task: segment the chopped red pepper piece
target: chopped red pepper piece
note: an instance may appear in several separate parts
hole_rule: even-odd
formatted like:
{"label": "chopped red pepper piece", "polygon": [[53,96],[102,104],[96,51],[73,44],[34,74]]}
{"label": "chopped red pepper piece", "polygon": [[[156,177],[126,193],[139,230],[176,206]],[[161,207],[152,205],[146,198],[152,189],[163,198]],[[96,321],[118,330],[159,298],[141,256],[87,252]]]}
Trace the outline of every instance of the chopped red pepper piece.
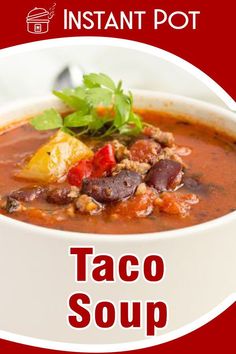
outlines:
{"label": "chopped red pepper piece", "polygon": [[93,177],[101,177],[106,172],[110,172],[112,168],[116,165],[116,163],[113,146],[110,144],[106,144],[96,152],[93,158],[93,164],[94,168],[92,173]]}
{"label": "chopped red pepper piece", "polygon": [[70,184],[78,187],[81,185],[83,178],[94,177],[99,177],[103,176],[105,172],[110,172],[112,168],[116,165],[116,162],[113,147],[111,144],[107,144],[101,148],[97,151],[92,159],[85,159],[80,161],[69,170],[67,178]]}
{"label": "chopped red pepper piece", "polygon": [[78,186],[80,186],[83,179],[83,178],[90,177],[92,173],[93,169],[93,159],[85,159],[80,161],[69,170],[67,178],[68,178],[68,182],[72,185],[80,187]]}

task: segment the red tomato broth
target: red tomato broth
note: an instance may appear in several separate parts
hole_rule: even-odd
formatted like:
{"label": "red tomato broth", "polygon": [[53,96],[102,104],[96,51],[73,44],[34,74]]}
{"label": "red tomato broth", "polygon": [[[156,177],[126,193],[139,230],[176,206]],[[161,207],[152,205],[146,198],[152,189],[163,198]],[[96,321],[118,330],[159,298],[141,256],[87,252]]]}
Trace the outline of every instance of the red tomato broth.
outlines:
{"label": "red tomato broth", "polygon": [[[63,230],[102,234],[128,234],[154,232],[169,230],[195,225],[218,217],[233,211],[236,207],[236,146],[232,139],[222,134],[217,133],[212,129],[199,124],[187,123],[179,117],[174,118],[168,115],[150,111],[142,111],[141,113],[145,121],[157,126],[163,130],[173,132],[177,145],[184,146],[191,148],[192,152],[189,156],[185,156],[184,160],[188,167],[186,174],[190,176],[197,176],[202,184],[210,187],[210,191],[197,194],[200,200],[198,204],[194,205],[191,210],[190,215],[184,218],[174,215],[170,215],[160,212],[157,207],[150,216],[138,218],[126,214],[128,209],[124,208],[124,213],[120,212],[118,216],[112,214],[112,207],[107,207],[105,211],[97,215],[78,214],[69,217],[63,210],[67,207],[49,204],[45,201],[39,200],[32,202],[31,206],[41,210],[18,212],[11,214],[1,211],[1,213],[19,220],[37,225]],[[35,131],[31,126],[25,124],[2,133],[0,137],[0,196],[4,196],[19,188],[37,184],[24,180],[15,178],[15,173],[24,162],[26,157],[34,153],[36,149],[46,141],[52,133]],[[59,209],[56,220],[52,214]],[[189,192],[183,187],[178,193]],[[47,210],[47,215],[41,212]]]}

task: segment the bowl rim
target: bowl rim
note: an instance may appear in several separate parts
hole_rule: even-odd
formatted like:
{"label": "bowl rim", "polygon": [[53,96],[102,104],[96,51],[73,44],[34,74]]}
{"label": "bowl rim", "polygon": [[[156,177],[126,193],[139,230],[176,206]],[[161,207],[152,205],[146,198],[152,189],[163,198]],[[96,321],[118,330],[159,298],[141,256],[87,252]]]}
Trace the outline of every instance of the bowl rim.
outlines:
{"label": "bowl rim", "polygon": [[[61,230],[40,226],[14,219],[10,217],[0,214],[0,222],[9,225],[9,226],[18,228],[41,236],[42,233],[54,238],[64,238],[72,241],[85,239],[89,242],[109,241],[116,242],[121,240],[127,242],[134,240],[137,241],[149,240],[150,241],[162,239],[166,239],[179,237],[183,237],[190,234],[198,234],[208,230],[212,230],[226,224],[236,220],[236,211],[233,211],[224,215],[209,221],[187,227],[164,231],[147,233],[121,234],[108,234],[86,233],[87,232]],[[194,106],[203,110],[216,113],[225,116],[230,120],[236,121],[236,113],[225,108],[193,98],[157,91],[132,89],[134,96],[137,95],[152,98],[159,98],[163,100],[168,100],[175,103],[181,103]],[[63,110],[64,105],[61,105],[60,101],[52,95],[48,95],[37,97],[33,97],[4,104],[0,110],[0,116],[7,114],[11,111],[22,109],[30,105],[44,103],[48,101],[58,105]],[[21,119],[12,119],[13,124],[17,121],[21,121]]]}
{"label": "bowl rim", "polygon": [[[183,103],[190,106],[191,105],[206,111],[213,112],[221,115],[225,115],[236,122],[236,111],[230,110],[229,108],[195,98],[163,91],[128,88],[132,91],[134,98],[138,95],[140,96],[144,96],[148,98],[159,98],[163,100],[177,103]],[[0,117],[5,114],[9,114],[9,111],[14,111],[18,109],[22,109],[29,105],[39,104],[45,102],[50,101],[54,104],[61,109],[68,111],[68,108],[57,98],[51,93],[35,97],[33,96],[28,98],[20,99],[16,99],[13,101],[2,103],[0,110]]]}
{"label": "bowl rim", "polygon": [[113,243],[122,241],[127,243],[135,240],[135,242],[166,240],[176,238],[181,238],[191,234],[191,236],[204,233],[202,232],[212,231],[224,225],[231,224],[234,220],[236,223],[236,211],[234,211],[214,219],[200,224],[177,229],[158,232],[145,233],[123,234],[101,234],[70,231],[55,229],[32,224],[22,221],[14,219],[8,216],[0,215],[0,222],[16,228],[22,231],[27,231],[33,234],[41,237],[42,235],[56,239],[65,239],[71,242],[85,240],[89,242],[103,243],[105,241],[112,241]]}

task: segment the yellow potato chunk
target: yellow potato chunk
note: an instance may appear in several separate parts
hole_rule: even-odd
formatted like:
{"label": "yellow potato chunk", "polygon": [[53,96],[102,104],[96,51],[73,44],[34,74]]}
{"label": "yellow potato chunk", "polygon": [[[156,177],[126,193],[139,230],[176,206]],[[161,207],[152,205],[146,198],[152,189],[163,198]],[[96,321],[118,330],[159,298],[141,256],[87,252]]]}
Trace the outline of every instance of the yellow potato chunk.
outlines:
{"label": "yellow potato chunk", "polygon": [[60,130],[46,143],[46,144],[39,148],[31,158],[29,162],[25,165],[18,175],[18,177],[31,180],[43,182],[55,182],[60,180],[67,173],[69,168],[78,161],[83,159],[92,157],[93,153],[92,150],[79,140],[76,138]]}

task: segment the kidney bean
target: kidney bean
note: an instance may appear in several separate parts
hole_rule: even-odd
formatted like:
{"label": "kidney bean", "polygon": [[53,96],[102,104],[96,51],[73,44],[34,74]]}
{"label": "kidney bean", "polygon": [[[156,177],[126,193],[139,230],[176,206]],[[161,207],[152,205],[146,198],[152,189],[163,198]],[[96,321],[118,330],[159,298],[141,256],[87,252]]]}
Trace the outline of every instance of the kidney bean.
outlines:
{"label": "kidney bean", "polygon": [[147,185],[153,187],[159,192],[161,192],[175,189],[177,185],[181,183],[182,177],[182,165],[178,162],[171,160],[167,159],[163,159],[154,164],[147,175],[146,180],[145,180]]}
{"label": "kidney bean", "polygon": [[45,192],[45,188],[44,188],[40,186],[36,186],[32,187],[25,187],[12,192],[9,196],[10,197],[18,201],[26,202],[30,202],[36,199],[40,196]]}
{"label": "kidney bean", "polygon": [[48,191],[46,199],[48,203],[60,205],[64,205],[68,204],[72,202],[74,198],[70,195],[71,189],[69,188],[56,188],[49,191]]}
{"label": "kidney bean", "polygon": [[110,177],[96,178],[84,179],[82,183],[82,188],[81,192],[88,195],[92,197],[99,202],[103,203],[107,203],[121,200],[126,198],[132,195],[135,191],[137,187],[141,182],[142,180],[141,176],[137,173],[133,171],[126,170],[122,170],[120,173],[114,176]]}

